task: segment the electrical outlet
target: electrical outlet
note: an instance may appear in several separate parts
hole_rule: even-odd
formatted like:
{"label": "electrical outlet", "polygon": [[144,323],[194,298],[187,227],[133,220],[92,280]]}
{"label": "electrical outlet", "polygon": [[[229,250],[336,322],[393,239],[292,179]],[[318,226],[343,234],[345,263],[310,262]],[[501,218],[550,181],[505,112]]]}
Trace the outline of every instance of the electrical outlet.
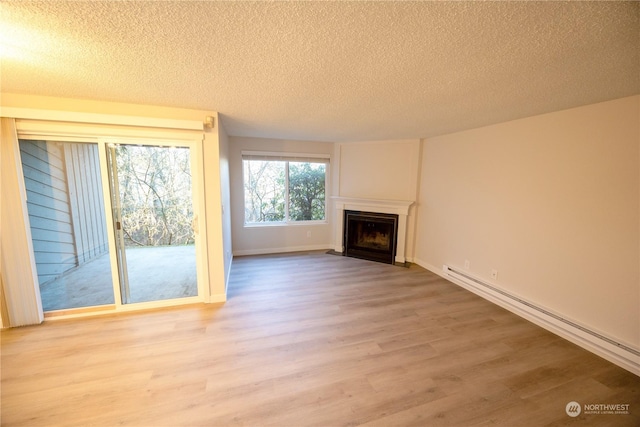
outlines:
{"label": "electrical outlet", "polygon": [[465,270],[469,270],[470,266],[470,264],[469,260],[465,260],[464,263],[464,268]]}
{"label": "electrical outlet", "polygon": [[492,269],[491,272],[491,278],[495,280],[497,280],[498,276],[498,271],[496,269]]}

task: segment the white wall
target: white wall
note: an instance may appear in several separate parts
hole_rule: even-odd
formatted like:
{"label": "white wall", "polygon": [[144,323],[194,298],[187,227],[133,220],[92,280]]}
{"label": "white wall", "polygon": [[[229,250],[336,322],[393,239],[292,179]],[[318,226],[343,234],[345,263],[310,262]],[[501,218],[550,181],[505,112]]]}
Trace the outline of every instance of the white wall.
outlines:
{"label": "white wall", "polygon": [[[231,190],[230,198],[231,202],[231,216],[233,251],[234,255],[242,255],[310,250],[327,249],[331,248],[331,217],[327,216],[328,222],[321,224],[310,224],[251,226],[244,226],[244,203],[242,165],[242,151],[260,151],[284,153],[296,153],[333,154],[333,143],[297,141],[239,137],[229,137],[229,166]],[[327,188],[327,198],[331,195],[328,190],[332,188],[331,181]],[[328,215],[332,205],[328,203]]]}
{"label": "white wall", "polygon": [[[337,175],[338,189],[338,196],[369,199],[413,201],[417,200],[420,160],[420,140],[394,140],[363,142],[355,142],[336,144],[336,156],[339,160],[339,166]],[[411,206],[407,220],[407,238],[405,252],[408,261],[413,261],[415,226],[415,206]]]}
{"label": "white wall", "polygon": [[420,140],[394,140],[346,143],[338,144],[340,156],[339,181],[339,195],[345,197],[394,200],[415,200],[417,187],[417,180],[419,164],[419,146]]}
{"label": "white wall", "polygon": [[229,159],[229,139],[224,128],[220,122],[218,122],[219,150],[220,176],[220,182],[222,225],[223,242],[224,264],[225,288],[227,288],[232,260],[232,242],[231,219],[230,184]]}
{"label": "white wall", "polygon": [[[467,259],[470,263],[469,272],[495,284],[505,290],[640,350],[640,95],[428,139],[423,148],[417,227],[416,260],[423,266],[439,270],[443,264],[462,267]],[[498,269],[498,280],[490,280],[491,269]]]}
{"label": "white wall", "polygon": [[224,130],[220,125],[218,114],[210,113],[214,118],[215,128],[204,132],[203,151],[204,189],[206,219],[208,270],[209,280],[209,293],[208,302],[219,302],[226,301],[227,285],[227,268],[230,268],[229,258],[225,257],[225,233],[229,231],[225,227],[225,220],[223,215],[225,179],[225,170],[226,162],[221,158],[225,150],[224,144],[227,138]]}

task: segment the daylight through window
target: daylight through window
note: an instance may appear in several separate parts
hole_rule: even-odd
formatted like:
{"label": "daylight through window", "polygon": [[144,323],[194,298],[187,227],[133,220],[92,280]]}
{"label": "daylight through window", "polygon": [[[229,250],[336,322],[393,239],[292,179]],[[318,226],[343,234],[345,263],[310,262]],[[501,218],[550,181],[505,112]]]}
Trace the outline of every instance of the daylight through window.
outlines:
{"label": "daylight through window", "polygon": [[325,221],[325,198],[326,176],[328,158],[272,157],[261,155],[243,155],[243,162],[245,214],[245,223],[252,224],[282,222]]}

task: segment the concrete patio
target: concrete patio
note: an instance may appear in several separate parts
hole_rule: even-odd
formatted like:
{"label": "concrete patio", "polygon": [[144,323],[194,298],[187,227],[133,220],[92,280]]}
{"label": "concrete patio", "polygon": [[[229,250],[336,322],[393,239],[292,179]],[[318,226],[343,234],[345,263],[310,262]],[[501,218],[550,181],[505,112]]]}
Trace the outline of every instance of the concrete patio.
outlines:
{"label": "concrete patio", "polygon": [[[197,295],[195,246],[130,247],[126,250],[131,303],[179,298]],[[55,280],[40,287],[44,312],[48,311],[111,304],[115,304],[109,255],[108,253],[74,269]]]}

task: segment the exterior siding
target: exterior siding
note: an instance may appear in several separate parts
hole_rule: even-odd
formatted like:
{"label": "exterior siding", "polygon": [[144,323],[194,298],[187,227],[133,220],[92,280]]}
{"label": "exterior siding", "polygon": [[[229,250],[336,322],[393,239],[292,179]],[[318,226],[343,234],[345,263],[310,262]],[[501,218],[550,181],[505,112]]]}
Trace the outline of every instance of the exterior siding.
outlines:
{"label": "exterior siding", "polygon": [[20,141],[20,147],[27,197],[27,201],[35,259],[37,267],[39,284],[43,284],[56,278],[61,274],[77,265],[71,218],[71,214],[66,190],[67,186],[63,155],[61,148],[58,144],[44,141]]}
{"label": "exterior siding", "polygon": [[108,248],[106,229],[106,222],[98,153],[97,146],[90,144],[65,144],[64,149],[69,190],[69,197],[73,218],[74,233],[76,240],[77,254],[79,265],[107,252]]}
{"label": "exterior siding", "polygon": [[20,147],[33,245],[39,281],[41,285],[55,279],[65,272],[108,251],[107,244],[102,189],[99,174],[99,166],[97,146],[90,144],[61,143],[41,141],[20,141]]}

